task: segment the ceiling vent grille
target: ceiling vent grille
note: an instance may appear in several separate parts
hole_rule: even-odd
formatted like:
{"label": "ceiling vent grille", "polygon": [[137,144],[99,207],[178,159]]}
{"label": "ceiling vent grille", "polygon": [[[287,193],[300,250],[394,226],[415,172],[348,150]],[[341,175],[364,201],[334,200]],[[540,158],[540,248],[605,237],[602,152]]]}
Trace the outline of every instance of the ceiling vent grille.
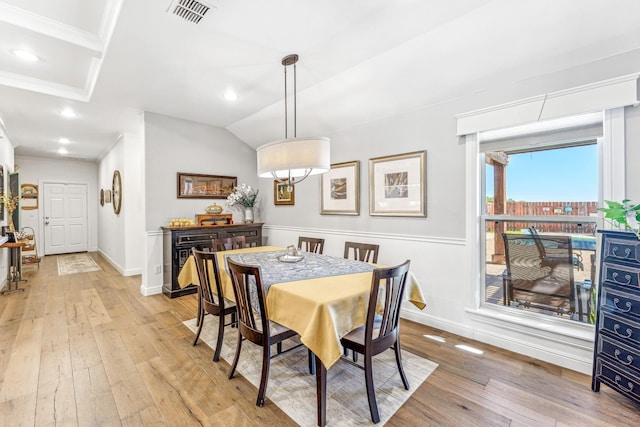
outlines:
{"label": "ceiling vent grille", "polygon": [[203,2],[194,0],[173,0],[169,6],[168,11],[173,14],[187,21],[197,24],[203,19],[211,7]]}

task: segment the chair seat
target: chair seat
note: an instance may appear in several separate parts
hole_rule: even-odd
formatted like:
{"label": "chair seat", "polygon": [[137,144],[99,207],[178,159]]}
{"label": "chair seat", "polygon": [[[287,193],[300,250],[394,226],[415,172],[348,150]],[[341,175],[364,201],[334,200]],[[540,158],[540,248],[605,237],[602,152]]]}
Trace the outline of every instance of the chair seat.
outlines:
{"label": "chair seat", "polygon": [[[364,325],[353,330],[344,336],[341,340],[352,342],[357,344],[364,345],[365,335],[365,331],[366,327]],[[380,331],[380,325],[382,320],[382,316],[376,315],[374,319],[373,337],[378,336]]]}

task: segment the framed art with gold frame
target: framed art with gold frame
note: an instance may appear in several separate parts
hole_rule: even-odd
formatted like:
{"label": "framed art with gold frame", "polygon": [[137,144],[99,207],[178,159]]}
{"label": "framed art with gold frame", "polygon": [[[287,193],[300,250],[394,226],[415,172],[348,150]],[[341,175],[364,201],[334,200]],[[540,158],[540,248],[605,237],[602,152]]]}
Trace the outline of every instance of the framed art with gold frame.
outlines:
{"label": "framed art with gold frame", "polygon": [[100,195],[99,202],[101,206],[104,206],[105,202],[105,193],[104,189],[100,189]]}
{"label": "framed art with gold frame", "polygon": [[359,184],[360,176],[359,161],[354,161],[332,164],[330,171],[321,176],[321,214],[326,215],[359,215],[360,205],[360,200],[359,196],[360,188]]}
{"label": "framed art with gold frame", "polygon": [[237,185],[237,177],[177,172],[177,198],[198,199],[226,199]]}
{"label": "framed art with gold frame", "polygon": [[274,205],[295,205],[295,187],[293,186],[289,187],[288,182],[280,182],[274,179]]}
{"label": "framed art with gold frame", "polygon": [[370,216],[405,216],[426,217],[426,150],[374,158],[369,161]]}

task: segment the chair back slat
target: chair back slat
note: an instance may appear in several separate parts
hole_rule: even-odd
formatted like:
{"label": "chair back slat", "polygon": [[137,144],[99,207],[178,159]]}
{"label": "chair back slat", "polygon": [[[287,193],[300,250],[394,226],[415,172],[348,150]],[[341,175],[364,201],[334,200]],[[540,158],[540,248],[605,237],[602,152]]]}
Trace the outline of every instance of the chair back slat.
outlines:
{"label": "chair back slat", "polygon": [[237,249],[241,249],[246,247],[246,239],[244,235],[240,236],[236,236],[224,238],[213,239],[212,241],[213,251],[223,251]]}
{"label": "chair back slat", "polygon": [[[410,265],[410,261],[406,260],[403,264],[393,267],[375,269],[373,272],[370,297],[367,314],[365,338],[365,346],[373,340],[381,339],[391,334],[396,333],[399,322],[400,309]],[[376,336],[373,336],[374,332],[379,326],[379,331]],[[383,300],[381,304],[381,297]]]}
{"label": "chair back slat", "polygon": [[231,259],[227,259],[228,270],[232,281],[238,314],[238,320],[240,324],[254,333],[256,342],[252,337],[246,337],[255,343],[260,343],[264,341],[264,336],[269,337],[269,328],[268,315],[265,303],[265,298],[260,267],[256,266],[247,265],[235,262]]}
{"label": "chair back slat", "polygon": [[[345,242],[344,255],[344,259],[353,259],[365,262],[376,263],[378,259],[379,245],[377,244],[372,244],[352,242]],[[353,257],[350,255],[353,254]]]}
{"label": "chair back slat", "polygon": [[[217,254],[214,252],[202,251],[192,248],[192,253],[194,257],[196,265],[203,300],[209,304],[219,306],[224,310],[224,300],[221,285],[217,258]],[[213,292],[213,286],[215,286],[215,292]]]}
{"label": "chair back slat", "polygon": [[299,248],[307,252],[322,254],[323,253],[324,239],[322,238],[318,238],[304,237],[300,236],[298,240],[298,248]]}

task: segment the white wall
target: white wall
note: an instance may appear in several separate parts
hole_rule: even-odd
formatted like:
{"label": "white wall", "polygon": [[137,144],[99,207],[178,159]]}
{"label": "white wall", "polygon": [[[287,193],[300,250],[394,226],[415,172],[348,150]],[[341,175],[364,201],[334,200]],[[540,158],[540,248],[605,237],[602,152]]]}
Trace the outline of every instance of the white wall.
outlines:
{"label": "white wall", "polygon": [[[0,164],[4,166],[4,172],[5,174],[4,179],[5,189],[7,188],[8,180],[8,174],[14,170],[14,148],[4,133],[1,120],[0,122]],[[6,280],[9,269],[9,250],[2,250],[0,253],[0,288],[6,284]],[[4,220],[0,222],[0,225],[7,225],[8,212],[5,209],[4,216]]]}
{"label": "white wall", "polygon": [[[126,206],[123,199],[122,209],[120,214],[117,216],[113,210],[113,204],[104,202],[104,206],[99,206],[98,213],[99,235],[99,250],[104,257],[119,271],[124,275],[126,271],[126,245],[125,232],[126,234],[125,222]],[[134,183],[128,183],[125,168],[125,138],[121,135],[115,144],[111,149],[101,160],[98,167],[98,179],[100,188],[104,190],[111,190],[113,174],[115,170],[119,170],[122,176],[123,188],[123,195],[130,191],[128,187]]]}
{"label": "white wall", "polygon": [[[160,293],[162,286],[162,273],[156,270],[163,265],[162,254],[162,226],[167,226],[170,218],[178,217],[195,218],[196,213],[205,213],[204,209],[212,203],[211,199],[177,199],[177,172],[233,176],[238,177],[238,184],[245,183],[253,186],[257,186],[256,155],[255,150],[224,129],[146,112],[144,117],[145,127],[145,155],[144,159],[146,248],[142,287],[142,293],[146,295]],[[218,204],[226,208],[223,200],[217,200]],[[239,221],[241,216],[234,214]]]}
{"label": "white wall", "polygon": [[37,184],[39,189],[39,209],[33,210],[21,210],[21,226],[29,226],[35,229],[36,237],[36,243],[39,250],[39,255],[44,255],[44,225],[42,205],[42,182],[49,182],[80,183],[88,184],[88,207],[87,211],[88,219],[88,251],[96,251],[98,246],[98,234],[97,225],[98,203],[97,176],[98,170],[97,165],[93,162],[62,158],[58,159],[20,156],[16,156],[16,163],[20,169],[20,177],[21,183],[28,183]]}
{"label": "white wall", "polygon": [[[478,283],[469,283],[470,265],[478,254],[477,247],[467,248],[467,235],[477,231],[466,229],[466,209],[477,201],[467,200],[466,181],[465,144],[456,137],[456,114],[501,104],[529,97],[629,74],[640,71],[640,51],[634,51],[557,73],[523,81],[510,81],[506,75],[480,82],[452,101],[336,132],[331,137],[331,163],[359,160],[361,164],[361,215],[357,217],[319,215],[319,178],[314,177],[296,187],[296,206],[273,206],[272,180],[261,180],[260,188],[268,197],[263,203],[269,244],[290,245],[302,234],[326,237],[326,254],[341,256],[344,240],[375,241],[381,243],[379,263],[394,264],[406,259],[412,259],[412,269],[426,296],[427,308],[420,312],[408,306],[404,315],[414,320],[584,372],[590,372],[593,333],[587,328],[580,337],[559,329],[548,332],[530,331],[515,325],[509,330],[499,329],[490,321],[473,314],[480,300]],[[427,218],[393,218],[368,216],[369,200],[368,159],[372,157],[423,150],[427,150]],[[635,109],[627,109],[628,156],[628,190],[629,196],[640,197],[640,173],[634,165],[640,154],[640,113]]]}

